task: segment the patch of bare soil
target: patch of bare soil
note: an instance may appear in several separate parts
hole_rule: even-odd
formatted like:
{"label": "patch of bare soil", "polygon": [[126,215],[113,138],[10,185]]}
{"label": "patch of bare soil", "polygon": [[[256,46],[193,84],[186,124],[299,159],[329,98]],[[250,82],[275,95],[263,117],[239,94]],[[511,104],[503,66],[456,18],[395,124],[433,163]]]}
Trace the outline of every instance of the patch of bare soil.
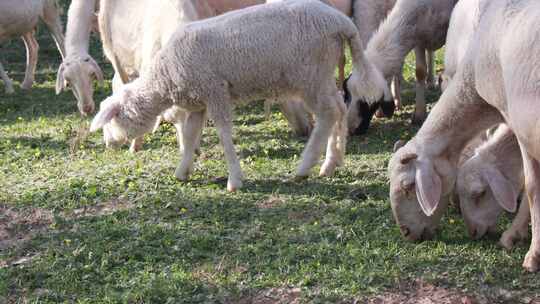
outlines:
{"label": "patch of bare soil", "polygon": [[[8,249],[20,247],[27,242],[39,234],[45,233],[54,222],[54,216],[52,211],[40,208],[34,208],[16,209],[4,205],[0,205],[0,251],[4,251]],[[118,201],[113,201],[74,210],[68,212],[64,212],[59,215],[67,220],[108,215],[121,210],[125,210],[133,208],[134,204]],[[0,268],[6,267],[12,265],[18,265],[26,263],[38,255],[32,255],[30,256],[23,256],[11,258],[9,261],[0,259]]]}
{"label": "patch of bare soil", "polygon": [[264,290],[252,296],[246,297],[236,302],[238,304],[299,304],[301,297],[301,288],[272,288],[270,289]]}

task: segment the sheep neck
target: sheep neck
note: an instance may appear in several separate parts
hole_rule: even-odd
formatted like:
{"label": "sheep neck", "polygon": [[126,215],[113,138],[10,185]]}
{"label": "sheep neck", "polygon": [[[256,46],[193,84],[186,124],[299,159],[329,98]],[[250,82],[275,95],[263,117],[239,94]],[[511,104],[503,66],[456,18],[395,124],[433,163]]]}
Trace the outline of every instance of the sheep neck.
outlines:
{"label": "sheep neck", "polygon": [[456,166],[462,151],[470,140],[481,132],[503,120],[500,114],[497,110],[490,106],[477,95],[474,89],[474,81],[471,76],[470,79],[456,79],[444,93],[435,107],[434,107],[423,126],[418,133],[415,139],[419,157],[424,157],[432,159],[443,157],[447,158],[450,162]]}
{"label": "sheep neck", "polygon": [[69,8],[68,15],[66,35],[66,45],[65,45],[68,56],[82,53],[87,55],[89,47],[90,32],[93,16],[95,12],[96,0],[73,0]]}
{"label": "sheep neck", "polygon": [[369,61],[373,63],[383,74],[386,79],[394,75],[400,73],[401,67],[406,56],[416,45],[415,31],[415,16],[412,12],[404,12],[396,7],[394,7],[387,19],[381,24],[379,28],[369,41],[366,50],[366,55]]}

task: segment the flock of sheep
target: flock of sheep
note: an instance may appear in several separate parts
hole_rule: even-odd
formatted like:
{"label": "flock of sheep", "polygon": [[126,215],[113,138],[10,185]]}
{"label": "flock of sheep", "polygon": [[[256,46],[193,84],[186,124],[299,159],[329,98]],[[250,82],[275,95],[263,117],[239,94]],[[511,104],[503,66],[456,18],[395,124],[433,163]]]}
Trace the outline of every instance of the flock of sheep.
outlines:
{"label": "flock of sheep", "polygon": [[[295,134],[310,136],[296,172],[296,178],[305,179],[327,149],[319,175],[328,176],[344,163],[347,135],[362,133],[368,128],[373,115],[391,115],[400,105],[400,83],[404,58],[413,49],[416,55],[416,108],[412,122],[425,122],[416,136],[407,143],[397,143],[389,165],[390,199],[394,216],[404,237],[411,240],[427,239],[432,236],[450,200],[458,201],[471,237],[478,238],[495,229],[498,216],[505,210],[515,213],[520,195],[524,192],[519,211],[512,225],[502,236],[500,243],[508,249],[529,236],[529,222],[532,222],[532,243],[523,265],[531,273],[540,269],[540,126],[537,118],[540,112],[540,2],[536,0],[289,0],[282,1],[240,0],[139,0],[72,0],[68,13],[65,46],[56,0],[5,0],[0,3],[0,41],[19,36],[25,41],[28,57],[23,89],[29,89],[33,81],[38,46],[33,34],[38,19],[42,19],[52,33],[63,59],[57,75],[56,93],[70,86],[83,116],[94,112],[93,80],[103,81],[103,72],[88,52],[90,31],[97,27],[101,36],[104,52],[114,67],[113,95],[103,101],[91,125],[91,131],[103,129],[106,146],[131,142],[132,151],[140,150],[143,135],[151,131],[164,119],[176,127],[182,159],[174,175],[182,181],[189,178],[201,139],[201,132],[207,119],[213,120],[223,147],[229,174],[227,189],[232,192],[242,187],[243,174],[233,145],[232,134],[233,108],[237,103],[263,99],[277,102]],[[430,114],[426,115],[425,86],[434,82],[433,51],[446,44],[445,69],[439,80],[443,94]],[[350,47],[353,66],[352,74],[346,80],[343,70],[346,44]],[[7,93],[13,92],[12,83],[0,64],[0,71]],[[341,89],[336,83],[334,72],[339,65]]]}

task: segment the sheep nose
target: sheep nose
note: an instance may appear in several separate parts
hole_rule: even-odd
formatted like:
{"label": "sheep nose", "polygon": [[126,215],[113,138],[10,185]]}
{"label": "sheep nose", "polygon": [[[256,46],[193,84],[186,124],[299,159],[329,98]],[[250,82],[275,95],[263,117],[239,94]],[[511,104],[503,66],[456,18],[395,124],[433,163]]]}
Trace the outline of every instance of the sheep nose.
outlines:
{"label": "sheep nose", "polygon": [[402,182],[401,180],[401,187],[404,191],[409,192],[410,192],[414,190],[414,182],[411,182],[403,180]]}

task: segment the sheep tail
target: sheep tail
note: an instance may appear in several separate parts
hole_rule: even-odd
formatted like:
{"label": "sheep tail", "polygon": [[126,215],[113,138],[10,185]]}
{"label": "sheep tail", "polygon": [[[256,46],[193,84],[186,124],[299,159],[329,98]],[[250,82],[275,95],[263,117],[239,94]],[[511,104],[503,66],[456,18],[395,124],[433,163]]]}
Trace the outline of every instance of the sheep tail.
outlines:
{"label": "sheep tail", "polygon": [[353,66],[353,70],[350,78],[348,82],[349,89],[355,90],[355,95],[362,97],[364,101],[368,102],[370,104],[374,103],[380,100],[382,96],[390,92],[385,92],[388,90],[386,81],[381,73],[368,59],[365,54],[363,44],[359,33],[353,25],[353,29],[349,30],[346,36],[350,47]]}

